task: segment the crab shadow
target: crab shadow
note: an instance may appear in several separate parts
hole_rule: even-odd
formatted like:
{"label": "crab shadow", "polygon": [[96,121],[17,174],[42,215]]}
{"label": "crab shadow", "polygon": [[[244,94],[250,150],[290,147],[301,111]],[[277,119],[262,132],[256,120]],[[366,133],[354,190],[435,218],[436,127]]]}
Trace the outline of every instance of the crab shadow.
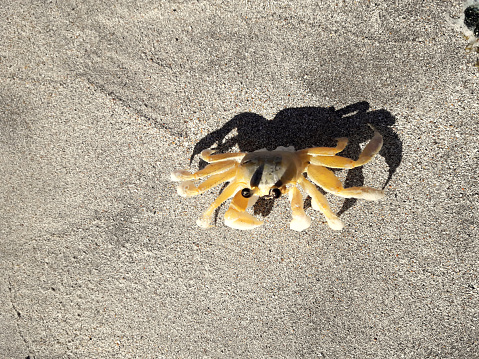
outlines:
{"label": "crab shadow", "polygon": [[[208,134],[197,143],[190,158],[190,162],[205,149],[213,148],[219,153],[230,152],[236,145],[240,152],[252,152],[259,149],[275,150],[279,146],[293,146],[297,150],[312,147],[325,146],[332,147],[336,145],[336,138],[345,137],[349,139],[348,146],[340,155],[354,159],[358,158],[361,151],[360,144],[367,142],[372,138],[373,132],[366,124],[371,124],[383,135],[384,143],[379,155],[384,158],[389,168],[389,174],[383,186],[384,190],[402,161],[402,143],[398,136],[391,127],[395,122],[394,116],[389,112],[383,109],[370,111],[370,104],[364,101],[349,105],[337,111],[334,107],[311,107],[289,108],[279,111],[271,121],[257,114],[248,112],[239,114],[226,123],[219,129]],[[361,167],[348,171],[344,187],[364,186],[364,176]],[[260,214],[264,217],[270,214],[275,200],[260,198],[253,208],[255,214]],[[340,215],[348,210],[356,203],[356,199],[345,199],[342,207],[337,214]],[[305,201],[305,208],[309,207],[311,202],[309,196]],[[200,159],[200,169],[208,164]]]}

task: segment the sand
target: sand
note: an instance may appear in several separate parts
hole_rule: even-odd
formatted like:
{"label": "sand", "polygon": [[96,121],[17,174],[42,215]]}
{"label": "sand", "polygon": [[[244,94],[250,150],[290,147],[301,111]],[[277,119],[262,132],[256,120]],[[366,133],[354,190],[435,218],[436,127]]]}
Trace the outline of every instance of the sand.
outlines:
{"label": "sand", "polygon": [[[479,70],[473,66],[478,55],[464,52],[467,43],[447,20],[463,9],[458,1],[270,1],[76,1],[42,2],[25,0],[0,4],[0,149],[0,272],[0,358],[479,358],[478,178],[479,146]],[[331,231],[322,215],[305,203],[313,225],[302,233],[289,230],[290,209],[286,198],[262,202],[254,209],[265,225],[253,231],[238,231],[223,225],[224,205],[218,210],[215,227],[205,231],[194,223],[222,188],[189,199],[178,196],[169,174],[176,169],[198,170],[200,151],[213,146],[228,152],[293,145],[297,148],[334,144],[333,137],[346,135],[351,141],[344,154],[354,158],[372,135],[366,124],[372,122],[385,137],[383,150],[365,168],[335,172],[347,186],[362,185],[385,189],[386,197],[378,202],[347,200],[327,194],[332,207],[346,225],[342,231]]]}

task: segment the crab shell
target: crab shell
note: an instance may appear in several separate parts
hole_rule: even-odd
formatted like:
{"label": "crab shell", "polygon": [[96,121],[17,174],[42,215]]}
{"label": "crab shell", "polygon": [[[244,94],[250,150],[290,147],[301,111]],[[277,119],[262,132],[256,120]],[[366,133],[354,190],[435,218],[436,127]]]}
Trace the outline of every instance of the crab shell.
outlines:
{"label": "crab shell", "polygon": [[[263,196],[277,197],[287,194],[290,200],[292,213],[291,229],[301,231],[309,227],[312,221],[303,208],[303,200],[299,187],[312,198],[312,208],[323,213],[330,227],[334,230],[341,230],[344,226],[342,222],[330,208],[326,198],[315,185],[320,186],[323,190],[345,198],[357,198],[369,200],[376,200],[384,197],[383,191],[368,187],[356,187],[344,188],[339,180],[329,168],[344,168],[349,169],[361,166],[370,161],[381,149],[383,140],[379,132],[370,125],[374,132],[374,136],[366,146],[357,161],[336,155],[347,146],[347,138],[339,138],[336,147],[318,147],[295,151],[293,147],[279,147],[272,152],[264,149],[249,153],[235,153],[213,154],[214,150],[206,150],[201,153],[201,158],[210,164],[193,174],[183,170],[172,172],[171,179],[180,183],[177,188],[178,194],[184,197],[196,196],[224,182],[230,182],[196,223],[203,228],[209,228],[215,210],[229,198],[233,198],[229,207],[225,214],[225,224],[233,228],[246,230],[256,228],[264,223],[245,211]],[[204,179],[204,181],[195,186],[194,181]],[[307,179],[303,174],[307,173]]]}

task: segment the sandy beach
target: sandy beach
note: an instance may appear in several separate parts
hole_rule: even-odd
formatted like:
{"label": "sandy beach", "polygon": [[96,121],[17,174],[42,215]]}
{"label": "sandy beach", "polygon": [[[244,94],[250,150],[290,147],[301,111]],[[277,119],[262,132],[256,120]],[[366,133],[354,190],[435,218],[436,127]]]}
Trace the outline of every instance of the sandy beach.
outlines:
{"label": "sandy beach", "polygon": [[[0,358],[110,358],[479,358],[479,180],[479,69],[473,66],[479,54],[465,52],[467,42],[448,19],[461,15],[462,2],[449,0],[415,1],[202,1],[69,1],[49,2],[27,0],[0,4],[0,169]],[[221,186],[193,198],[180,197],[169,175],[176,169],[196,171],[204,165],[198,154],[211,147],[223,152],[254,151],[262,148],[332,146],[338,136],[351,140],[342,155],[355,159],[374,133],[366,124],[373,124],[385,139],[381,152],[362,168],[334,171],[346,187],[362,185],[385,190],[385,198],[377,202],[325,196],[346,227],[334,232],[306,196],[304,204],[313,224],[301,233],[290,229],[291,211],[287,197],[262,200],[251,210],[265,224],[251,231],[238,231],[223,224],[228,202],[215,213],[214,227],[203,231],[195,222],[221,192]]]}

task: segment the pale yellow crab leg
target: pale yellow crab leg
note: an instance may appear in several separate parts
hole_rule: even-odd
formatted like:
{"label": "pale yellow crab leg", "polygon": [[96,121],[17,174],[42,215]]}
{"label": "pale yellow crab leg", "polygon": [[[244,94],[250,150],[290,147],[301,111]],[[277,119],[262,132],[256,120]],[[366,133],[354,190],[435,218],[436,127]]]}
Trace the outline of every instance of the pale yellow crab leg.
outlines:
{"label": "pale yellow crab leg", "polygon": [[345,147],[347,146],[348,140],[347,138],[338,138],[337,141],[338,141],[336,147],[319,147],[309,148],[302,150],[298,151],[299,156],[300,155],[323,156],[333,156],[338,153],[344,150]]}
{"label": "pale yellow crab leg", "polygon": [[308,178],[313,182],[323,188],[327,192],[329,192],[341,197],[348,198],[354,198],[370,200],[377,200],[384,197],[384,193],[383,191],[368,187],[356,187],[344,188],[339,180],[331,170],[321,166],[309,165],[307,169]]}
{"label": "pale yellow crab leg", "polygon": [[339,230],[343,229],[344,225],[342,222],[331,209],[324,195],[310,182],[306,179],[302,179],[300,183],[302,187],[311,198],[312,199],[311,204],[313,209],[321,212],[325,217],[327,221],[330,228],[334,230]]}
{"label": "pale yellow crab leg", "polygon": [[244,183],[238,182],[231,182],[216,199],[197,221],[197,225],[203,228],[207,228],[211,227],[210,223],[214,212],[220,205],[228,199],[232,197],[240,190],[246,186]]}
{"label": "pale yellow crab leg", "polygon": [[238,162],[247,154],[242,152],[236,153],[231,153],[213,154],[215,150],[208,149],[201,152],[200,157],[205,161],[210,163],[215,162],[230,160],[234,160]]}
{"label": "pale yellow crab leg", "polygon": [[224,172],[213,175],[197,186],[195,185],[193,181],[185,181],[180,183],[177,188],[177,192],[180,196],[187,197],[195,196],[200,194],[224,182],[229,181],[235,177],[236,173],[236,166]]}
{"label": "pale yellow crab leg", "polygon": [[381,134],[375,129],[370,124],[370,126],[374,131],[374,136],[366,146],[361,153],[357,161],[351,159],[339,156],[325,156],[311,157],[310,163],[314,165],[321,165],[332,168],[344,168],[349,169],[361,166],[367,163],[381,150],[383,143],[383,138]]}
{"label": "pale yellow crab leg", "polygon": [[301,194],[297,187],[293,186],[288,189],[288,196],[291,204],[292,216],[293,218],[290,224],[290,227],[292,230],[301,231],[308,228],[311,224],[311,220],[309,216],[305,212],[303,206],[303,199]]}
{"label": "pale yellow crab leg", "polygon": [[194,173],[193,174],[185,170],[177,170],[171,174],[171,181],[179,181],[196,180],[219,173],[225,172],[239,163],[236,161],[220,161],[222,162],[213,163],[208,165],[204,168]]}
{"label": "pale yellow crab leg", "polygon": [[234,197],[231,203],[229,208],[226,212],[224,217],[226,225],[232,228],[243,230],[253,229],[263,224],[263,222],[257,219],[249,213],[245,212],[247,208],[253,206],[259,197],[255,195],[249,198],[244,198],[240,191],[238,191]]}

